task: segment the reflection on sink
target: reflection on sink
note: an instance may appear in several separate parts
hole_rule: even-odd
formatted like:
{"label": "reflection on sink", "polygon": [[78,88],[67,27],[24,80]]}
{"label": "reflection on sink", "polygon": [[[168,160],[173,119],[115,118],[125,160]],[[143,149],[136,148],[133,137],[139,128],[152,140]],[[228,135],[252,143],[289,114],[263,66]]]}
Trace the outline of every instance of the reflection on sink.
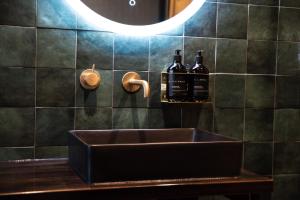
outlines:
{"label": "reflection on sink", "polygon": [[162,179],[171,179],[184,178],[238,176],[240,172],[242,153],[242,142],[216,134],[195,129],[189,129],[133,129],[111,130],[73,130],[69,136],[69,161],[72,168],[88,183],[119,181]]}

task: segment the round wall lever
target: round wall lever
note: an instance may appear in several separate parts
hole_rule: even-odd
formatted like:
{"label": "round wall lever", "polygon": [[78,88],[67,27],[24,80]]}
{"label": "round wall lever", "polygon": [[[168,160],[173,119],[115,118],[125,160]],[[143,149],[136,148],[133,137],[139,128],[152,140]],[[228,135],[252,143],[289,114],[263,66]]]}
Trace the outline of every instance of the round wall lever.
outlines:
{"label": "round wall lever", "polygon": [[82,87],[86,89],[91,90],[95,89],[99,87],[101,81],[101,77],[99,72],[95,70],[95,64],[93,64],[92,67],[92,69],[87,69],[82,72],[80,76],[80,82]]}

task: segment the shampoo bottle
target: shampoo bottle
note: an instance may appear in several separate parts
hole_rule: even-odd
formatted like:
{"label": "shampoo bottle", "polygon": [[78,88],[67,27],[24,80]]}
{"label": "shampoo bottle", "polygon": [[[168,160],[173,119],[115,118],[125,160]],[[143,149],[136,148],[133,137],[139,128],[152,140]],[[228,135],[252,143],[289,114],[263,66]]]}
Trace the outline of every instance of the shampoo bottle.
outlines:
{"label": "shampoo bottle", "polygon": [[187,100],[188,94],[188,84],[187,71],[186,67],[182,64],[182,57],[180,54],[180,50],[176,50],[175,53],[173,63],[168,67],[167,72],[167,89],[166,94],[168,101],[183,101]]}
{"label": "shampoo bottle", "polygon": [[203,60],[202,51],[197,51],[197,54],[195,58],[195,64],[190,68],[189,73],[190,71],[189,86],[189,96],[192,101],[200,101],[207,100],[209,96],[209,71],[203,64]]}

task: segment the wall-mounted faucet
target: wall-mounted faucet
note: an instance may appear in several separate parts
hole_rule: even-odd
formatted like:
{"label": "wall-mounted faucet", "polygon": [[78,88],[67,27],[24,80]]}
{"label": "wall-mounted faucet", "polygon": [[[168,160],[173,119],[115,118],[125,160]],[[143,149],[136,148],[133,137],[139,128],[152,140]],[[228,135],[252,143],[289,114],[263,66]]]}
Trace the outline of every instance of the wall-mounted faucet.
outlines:
{"label": "wall-mounted faucet", "polygon": [[101,81],[101,77],[99,72],[95,70],[95,64],[93,64],[91,69],[87,69],[82,72],[80,76],[80,82],[82,87],[88,90],[93,90],[99,87]]}
{"label": "wall-mounted faucet", "polygon": [[128,72],[123,76],[122,80],[122,84],[124,89],[128,92],[133,93],[137,92],[140,88],[142,85],[144,92],[144,98],[146,98],[150,96],[150,89],[149,84],[147,81],[143,80],[141,80],[141,78],[139,74],[135,72]]}

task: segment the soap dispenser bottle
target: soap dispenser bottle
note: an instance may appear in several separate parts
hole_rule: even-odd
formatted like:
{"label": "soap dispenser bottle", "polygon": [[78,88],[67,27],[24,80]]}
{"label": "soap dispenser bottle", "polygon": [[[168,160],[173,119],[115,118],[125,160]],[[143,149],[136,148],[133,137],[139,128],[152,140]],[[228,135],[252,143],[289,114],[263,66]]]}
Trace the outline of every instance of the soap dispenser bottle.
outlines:
{"label": "soap dispenser bottle", "polygon": [[173,63],[168,67],[167,72],[167,87],[166,96],[169,102],[170,101],[183,101],[187,100],[188,94],[188,84],[187,71],[186,67],[182,64],[182,57],[180,54],[180,50],[176,50],[175,53]]}
{"label": "soap dispenser bottle", "polygon": [[195,64],[190,68],[189,73],[190,71],[189,86],[189,96],[192,101],[200,101],[207,100],[209,96],[209,71],[203,64],[203,60],[202,51],[198,50],[195,59]]}

